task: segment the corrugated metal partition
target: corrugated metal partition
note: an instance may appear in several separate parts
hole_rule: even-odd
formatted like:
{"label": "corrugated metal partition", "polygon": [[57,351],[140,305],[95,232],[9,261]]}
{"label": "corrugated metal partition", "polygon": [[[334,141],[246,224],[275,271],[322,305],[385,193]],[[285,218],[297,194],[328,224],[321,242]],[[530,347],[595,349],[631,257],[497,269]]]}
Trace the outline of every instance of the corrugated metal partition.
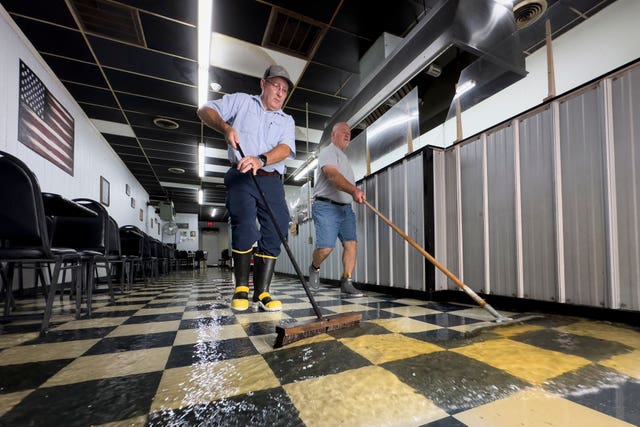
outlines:
{"label": "corrugated metal partition", "polygon": [[565,283],[565,301],[571,303],[598,306],[605,306],[605,291],[608,287],[605,208],[604,137],[604,104],[602,86],[598,85],[559,102],[559,118],[562,194]]}
{"label": "corrugated metal partition", "polygon": [[585,87],[445,151],[443,185],[435,190],[446,203],[447,214],[439,227],[446,227],[446,242],[438,247],[451,271],[461,264],[458,276],[474,290],[501,295],[590,306],[640,310],[640,150],[638,146],[640,131],[640,66],[636,66]]}
{"label": "corrugated metal partition", "polygon": [[460,176],[462,237],[462,270],[459,278],[468,286],[477,291],[485,291],[484,238],[484,221],[483,172],[483,142],[480,138],[463,145],[460,149]]}
{"label": "corrugated metal partition", "polygon": [[522,262],[522,297],[547,301],[558,301],[557,282],[557,265],[554,176],[554,138],[551,108],[547,107],[521,119],[518,126],[519,176],[521,208]]}
{"label": "corrugated metal partition", "polygon": [[618,258],[619,307],[625,309],[640,310],[640,68],[637,67],[611,80],[612,95],[612,131],[614,151],[615,184],[616,196],[614,205],[616,209],[617,246],[614,242]]}
{"label": "corrugated metal partition", "polygon": [[486,135],[487,155],[487,179],[488,195],[487,199],[488,223],[489,286],[484,286],[493,293],[511,296],[517,296],[517,286],[516,269],[517,263],[516,240],[515,176],[514,139],[514,128],[510,125],[491,132]]}

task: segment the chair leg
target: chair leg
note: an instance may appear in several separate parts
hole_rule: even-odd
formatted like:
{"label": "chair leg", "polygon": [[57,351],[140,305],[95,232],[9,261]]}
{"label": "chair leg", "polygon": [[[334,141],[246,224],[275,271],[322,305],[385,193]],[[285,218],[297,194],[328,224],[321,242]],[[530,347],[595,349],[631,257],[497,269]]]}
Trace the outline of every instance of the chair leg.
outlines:
{"label": "chair leg", "polygon": [[49,277],[51,277],[50,289],[48,294],[40,332],[41,335],[45,335],[48,331],[50,321],[52,313],[53,302],[55,298],[55,294],[58,286],[58,280],[62,263],[62,260],[57,260],[55,264],[53,274]]}

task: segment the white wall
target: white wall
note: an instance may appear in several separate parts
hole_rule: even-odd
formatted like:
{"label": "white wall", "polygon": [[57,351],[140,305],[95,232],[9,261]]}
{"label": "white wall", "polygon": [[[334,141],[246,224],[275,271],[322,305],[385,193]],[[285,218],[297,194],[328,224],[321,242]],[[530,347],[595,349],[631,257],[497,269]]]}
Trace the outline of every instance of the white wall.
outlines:
{"label": "white wall", "polygon": [[[182,228],[178,230],[177,242],[177,250],[194,251],[199,250],[199,239],[198,216],[197,214],[193,214],[177,213],[174,221],[178,224],[187,224],[188,228]],[[196,234],[192,237],[191,235],[192,231]]]}
{"label": "white wall", "polygon": [[[149,217],[147,210],[148,194],[130,172],[122,161],[96,129],[80,107],[24,36],[1,5],[0,8],[0,150],[7,152],[23,160],[36,175],[42,191],[57,193],[68,198],[82,197],[100,200],[100,177],[104,176],[110,182],[110,205],[106,208],[120,226],[129,224],[133,224],[146,231]],[[21,143],[17,140],[18,120],[19,63],[20,59],[27,64],[52,94],[75,119],[74,175],[71,176]],[[131,196],[125,195],[125,183],[131,187]],[[139,209],[143,209],[143,222],[139,218]],[[131,208],[131,197],[135,198],[135,208]]]}
{"label": "white wall", "polygon": [[[559,95],[640,57],[640,26],[636,20],[640,15],[640,0],[619,0],[553,41],[556,93]],[[474,135],[524,111],[541,104],[548,94],[546,48],[543,47],[526,58],[526,68],[528,75],[524,78],[462,113],[463,139]],[[452,119],[422,135],[414,146],[418,148],[428,145],[446,147],[454,143],[456,139],[455,119]]]}

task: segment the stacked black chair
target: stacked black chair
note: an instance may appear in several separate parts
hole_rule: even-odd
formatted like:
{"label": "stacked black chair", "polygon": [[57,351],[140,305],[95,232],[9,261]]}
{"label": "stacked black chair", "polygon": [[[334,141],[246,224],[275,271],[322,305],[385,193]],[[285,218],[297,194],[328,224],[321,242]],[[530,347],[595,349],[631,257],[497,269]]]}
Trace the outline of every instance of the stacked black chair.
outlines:
{"label": "stacked black chair", "polygon": [[121,293],[123,292],[125,273],[125,267],[126,257],[123,256],[121,250],[121,245],[119,227],[115,219],[109,216],[108,220],[107,243],[107,256],[110,263],[111,264],[116,267],[115,271],[115,276],[118,277],[121,285]]}
{"label": "stacked black chair", "polygon": [[4,315],[8,316],[14,307],[13,288],[14,272],[17,264],[25,268],[39,269],[42,265],[53,266],[53,272],[49,275],[50,287],[47,293],[46,304],[41,327],[41,335],[48,331],[56,293],[60,285],[59,281],[62,271],[71,271],[71,285],[76,287],[76,295],[80,290],[80,282],[78,278],[78,270],[80,266],[80,257],[74,249],[52,247],[49,239],[46,216],[40,187],[36,177],[22,161],[7,153],[0,152],[0,199],[2,203],[0,210],[0,273],[4,298]]}
{"label": "stacked black chair", "polygon": [[146,280],[146,274],[144,260],[144,251],[146,236],[144,232],[134,225],[126,225],[119,228],[121,252],[125,259],[125,269],[129,290],[135,279],[136,273],[140,273],[143,280]]}

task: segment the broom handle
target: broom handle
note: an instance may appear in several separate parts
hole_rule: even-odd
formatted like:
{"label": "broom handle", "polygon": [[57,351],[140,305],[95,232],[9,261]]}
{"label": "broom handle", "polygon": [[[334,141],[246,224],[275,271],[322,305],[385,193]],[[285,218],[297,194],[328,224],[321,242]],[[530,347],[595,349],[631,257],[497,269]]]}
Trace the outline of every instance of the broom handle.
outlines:
{"label": "broom handle", "polygon": [[[319,307],[316,302],[314,297],[307,285],[299,266],[294,257],[293,253],[289,247],[285,237],[279,227],[275,217],[260,186],[255,176],[252,171],[248,171],[261,197],[270,218],[277,232],[281,242],[285,249],[293,265],[298,277],[301,282],[313,308],[318,320],[323,320],[323,317]],[[245,158],[245,156],[239,144],[238,146],[238,150],[241,156]]]}
{"label": "broom handle", "polygon": [[364,201],[365,205],[370,209],[386,223],[404,239],[416,249],[434,265],[474,300],[477,304],[486,309],[494,316],[499,319],[503,317],[498,313],[484,300],[479,296],[470,288],[465,285],[461,280],[440,263],[430,254],[413,240],[397,226],[387,218],[368,202]]}

